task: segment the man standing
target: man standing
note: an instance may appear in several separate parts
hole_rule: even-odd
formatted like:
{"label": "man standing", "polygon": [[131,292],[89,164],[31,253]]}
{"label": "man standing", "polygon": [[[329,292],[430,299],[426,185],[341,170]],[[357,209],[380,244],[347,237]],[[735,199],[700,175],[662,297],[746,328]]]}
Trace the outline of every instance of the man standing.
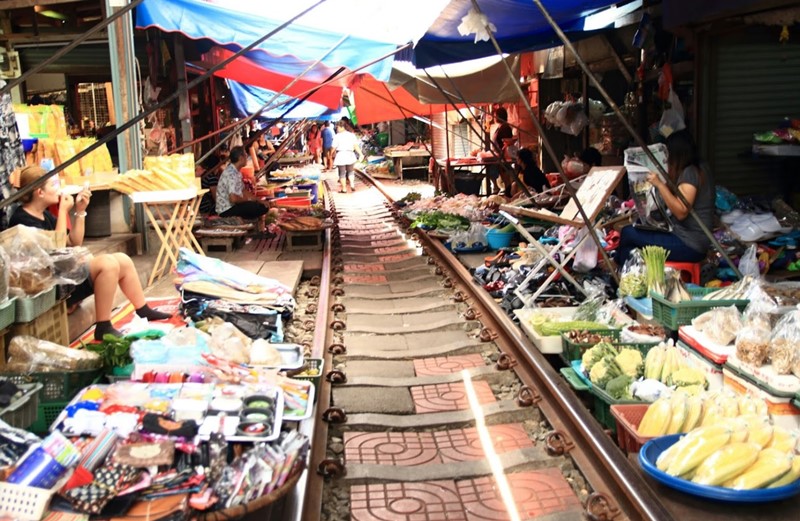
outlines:
{"label": "man standing", "polygon": [[334,132],[329,121],[325,121],[321,132],[323,156],[323,163],[326,170],[333,170],[333,148]]}

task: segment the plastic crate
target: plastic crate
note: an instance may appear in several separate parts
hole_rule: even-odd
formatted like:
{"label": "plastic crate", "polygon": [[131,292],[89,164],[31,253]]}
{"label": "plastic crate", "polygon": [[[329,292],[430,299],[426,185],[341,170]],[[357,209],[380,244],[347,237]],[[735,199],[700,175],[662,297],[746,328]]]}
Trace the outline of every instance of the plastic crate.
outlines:
{"label": "plastic crate", "polygon": [[324,363],[324,359],[308,358],[303,368],[299,369],[302,371],[313,369],[317,369],[319,373],[315,376],[295,374],[291,375],[291,378],[298,380],[303,380],[311,382],[315,389],[314,399],[315,403],[319,392],[319,384],[321,380],[323,372]]}
{"label": "plastic crate", "polygon": [[4,303],[0,304],[0,329],[4,329],[15,321],[16,313],[16,297],[10,297]]}
{"label": "plastic crate", "polygon": [[597,386],[592,386],[590,391],[594,397],[594,407],[593,412],[595,417],[601,425],[611,431],[615,436],[617,432],[617,424],[616,419],[611,413],[610,409],[612,405],[629,404],[643,404],[638,400],[616,400],[609,395],[602,389]]}
{"label": "plastic crate", "polygon": [[33,319],[25,323],[18,323],[11,326],[10,330],[12,336],[25,335],[52,342],[64,346],[69,346],[69,327],[66,303],[60,302]]}
{"label": "plastic crate", "polygon": [[642,436],[638,434],[637,430],[650,404],[643,403],[639,404],[619,404],[610,406],[610,412],[616,420],[618,446],[627,453],[637,453],[646,442],[653,438],[652,437]]}
{"label": "plastic crate", "polygon": [[12,483],[0,482],[0,517],[5,517],[22,521],[39,521],[44,515],[54,494],[66,482],[62,481],[51,489],[47,489],[25,486]]}
{"label": "plastic crate", "polygon": [[[562,358],[569,363],[570,361],[580,359],[585,351],[586,350],[594,346],[594,344],[576,343],[573,342],[567,338],[569,332],[561,334],[562,340]],[[593,329],[591,330],[580,330],[609,337],[615,342],[619,341],[621,331],[616,329]]]}
{"label": "plastic crate", "polygon": [[0,419],[12,426],[23,429],[29,428],[35,421],[37,417],[39,401],[39,393],[44,386],[39,383],[35,384],[23,384],[18,387],[24,391],[23,396],[13,402],[5,408],[0,410]]}
{"label": "plastic crate", "polygon": [[560,368],[560,372],[570,385],[575,391],[588,391],[590,388],[577,374],[575,370],[571,367],[564,367]]}
{"label": "plastic crate", "polygon": [[54,306],[56,302],[56,290],[55,286],[47,290],[42,292],[34,296],[18,298],[16,302],[15,319],[16,323],[24,323],[29,322],[43,314]]}
{"label": "plastic crate", "polygon": [[36,420],[28,429],[31,432],[39,434],[46,433],[48,432],[51,425],[58,417],[61,413],[70,403],[70,401],[62,401],[64,402],[41,403],[39,405]]}
{"label": "plastic crate", "polygon": [[0,377],[5,377],[19,385],[24,384],[39,383],[43,385],[39,398],[41,403],[67,402],[73,398],[79,391],[95,382],[100,374],[100,370],[92,369],[67,372],[45,372],[22,374],[0,373]]}
{"label": "plastic crate", "polygon": [[[670,302],[663,295],[651,291],[653,318],[666,327],[674,331],[678,330],[679,326],[690,324],[692,319],[713,308],[735,306],[742,312],[749,303],[749,300],[695,300],[676,303]],[[719,289],[717,288],[688,288],[688,293],[694,298],[700,298]]]}

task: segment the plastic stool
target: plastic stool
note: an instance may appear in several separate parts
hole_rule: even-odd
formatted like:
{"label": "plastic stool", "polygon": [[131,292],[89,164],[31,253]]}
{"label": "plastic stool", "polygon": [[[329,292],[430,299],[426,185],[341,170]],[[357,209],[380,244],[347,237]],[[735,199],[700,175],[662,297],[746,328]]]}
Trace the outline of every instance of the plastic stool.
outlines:
{"label": "plastic stool", "polygon": [[684,273],[688,273],[690,275],[689,282],[700,286],[701,274],[701,263],[679,262],[667,261],[664,266],[682,272],[682,279]]}

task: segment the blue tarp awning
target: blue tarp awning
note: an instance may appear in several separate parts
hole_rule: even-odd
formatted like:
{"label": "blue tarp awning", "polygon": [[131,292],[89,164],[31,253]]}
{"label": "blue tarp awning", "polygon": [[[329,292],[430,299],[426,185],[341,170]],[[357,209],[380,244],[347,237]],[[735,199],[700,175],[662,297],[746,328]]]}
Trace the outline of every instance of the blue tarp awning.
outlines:
{"label": "blue tarp awning", "polygon": [[[294,98],[282,95],[277,97],[274,101],[270,102],[276,93],[270,90],[241,83],[232,80],[228,80],[235,108],[240,116],[246,117],[257,112],[268,103],[273,108],[262,113],[258,118],[263,119],[276,119],[284,113],[291,106],[298,101]],[[315,119],[324,120],[339,119],[341,110],[331,108],[309,101],[304,101],[284,116],[283,120]]]}
{"label": "blue tarp awning", "polygon": [[[496,51],[490,41],[474,42],[474,35],[461,35],[457,28],[473,6],[471,0],[453,0],[441,13],[414,48],[414,60],[416,67],[422,68],[496,55]],[[549,48],[562,44],[536,5],[530,0],[479,0],[480,9],[497,29],[495,36],[504,54]],[[544,6],[570,39],[590,36],[593,32],[586,32],[586,17],[617,3],[606,0],[543,0]]]}

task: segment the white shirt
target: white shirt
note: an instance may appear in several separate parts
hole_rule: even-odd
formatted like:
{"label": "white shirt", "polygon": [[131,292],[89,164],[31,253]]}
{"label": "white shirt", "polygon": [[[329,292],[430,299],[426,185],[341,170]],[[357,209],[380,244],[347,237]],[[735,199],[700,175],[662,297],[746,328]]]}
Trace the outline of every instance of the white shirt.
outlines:
{"label": "white shirt", "polygon": [[357,155],[355,151],[358,146],[360,151],[360,144],[358,139],[353,132],[345,131],[337,133],[334,137],[332,146],[336,151],[333,166],[348,165],[354,164],[357,160]]}

